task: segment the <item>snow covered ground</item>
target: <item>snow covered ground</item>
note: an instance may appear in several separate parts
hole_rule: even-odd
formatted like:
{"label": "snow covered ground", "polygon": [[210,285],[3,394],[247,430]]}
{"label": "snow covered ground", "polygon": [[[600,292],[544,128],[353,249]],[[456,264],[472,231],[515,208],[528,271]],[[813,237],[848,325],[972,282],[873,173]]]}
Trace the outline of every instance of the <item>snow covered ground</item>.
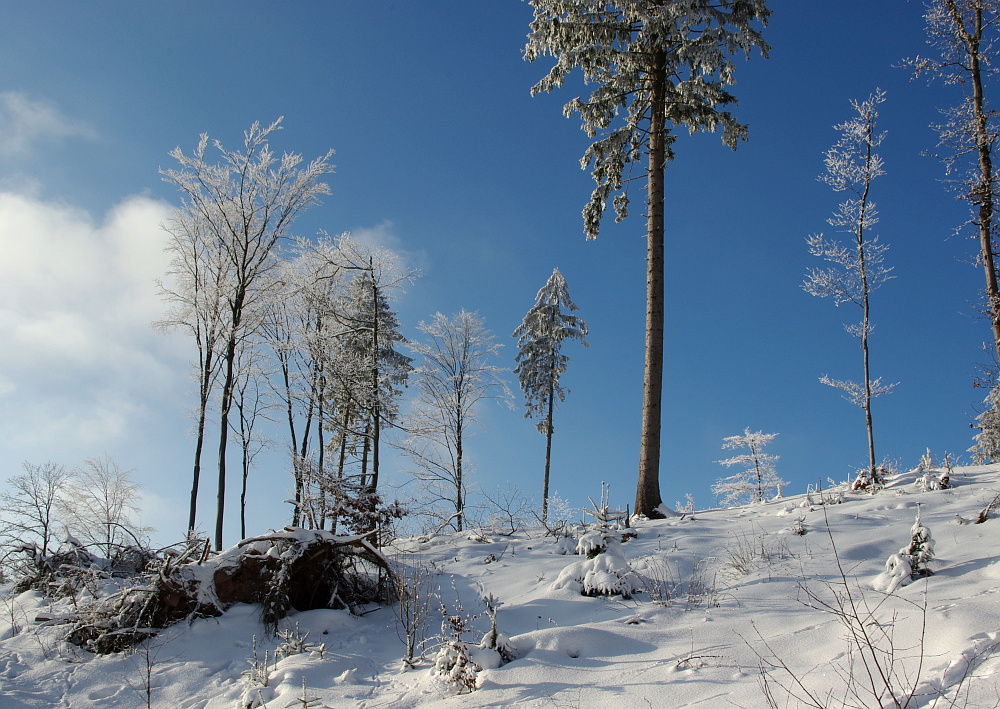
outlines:
{"label": "snow covered ground", "polygon": [[[510,536],[455,534],[400,540],[399,548],[431,570],[436,591],[449,613],[475,617],[468,639],[475,645],[490,626],[480,597],[489,593],[499,599],[498,630],[509,636],[518,656],[511,663],[478,672],[475,691],[463,695],[433,675],[434,640],[415,670],[401,671],[403,649],[390,608],[377,608],[362,616],[327,610],[296,613],[282,627],[310,633],[306,643],[324,643],[325,650],[285,656],[267,669],[268,686],[252,688],[245,674],[255,653],[272,659],[277,640],[265,637],[255,606],[235,606],[221,617],[175,625],[130,653],[96,656],[60,641],[66,626],[36,622],[37,617],[65,615],[67,602],[51,604],[35,592],[0,598],[0,707],[144,707],[166,708],[237,707],[242,699],[270,707],[422,707],[767,707],[766,690],[780,707],[801,705],[787,700],[781,685],[814,696],[822,706],[896,707],[877,674],[887,674],[901,706],[918,707],[992,707],[1000,704],[1000,517],[971,525],[979,510],[1000,493],[1000,465],[955,469],[952,489],[924,491],[913,485],[915,473],[899,474],[884,491],[872,496],[833,489],[747,507],[706,510],[688,516],[634,524],[635,537],[621,543],[621,553],[637,574],[658,579],[659,603],[642,590],[631,597],[585,597],[565,569],[585,557],[559,554],[560,545],[534,528]],[[920,518],[936,540],[932,574],[886,595],[872,588],[888,557],[907,545],[919,507]],[[437,633],[442,614],[434,610],[431,633]],[[871,672],[881,700],[872,697]]]}

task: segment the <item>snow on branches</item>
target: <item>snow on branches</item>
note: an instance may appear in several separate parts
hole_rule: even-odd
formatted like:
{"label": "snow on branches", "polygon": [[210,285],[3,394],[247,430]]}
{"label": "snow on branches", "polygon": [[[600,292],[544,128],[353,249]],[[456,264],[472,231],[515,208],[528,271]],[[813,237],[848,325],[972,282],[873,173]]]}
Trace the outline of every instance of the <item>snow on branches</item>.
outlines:
{"label": "snow on branches", "polygon": [[758,503],[763,501],[771,490],[780,495],[781,486],[788,484],[778,477],[775,468],[775,462],[780,457],[762,452],[763,447],[772,441],[778,434],[764,434],[760,431],[752,432],[747,427],[742,435],[725,437],[722,449],[732,449],[747,448],[749,452],[716,462],[728,467],[735,466],[744,466],[743,470],[731,476],[720,478],[712,487],[713,493],[727,506],[748,503]]}

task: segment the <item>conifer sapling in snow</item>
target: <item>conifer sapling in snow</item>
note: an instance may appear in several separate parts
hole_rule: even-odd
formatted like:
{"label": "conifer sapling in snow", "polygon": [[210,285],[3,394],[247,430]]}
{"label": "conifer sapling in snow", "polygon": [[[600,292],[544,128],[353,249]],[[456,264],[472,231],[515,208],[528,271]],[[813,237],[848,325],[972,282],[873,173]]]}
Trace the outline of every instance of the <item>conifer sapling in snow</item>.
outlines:
{"label": "conifer sapling in snow", "polygon": [[557,267],[536,296],[536,302],[512,336],[518,338],[517,366],[514,370],[526,399],[526,419],[538,415],[546,417],[535,426],[547,438],[543,488],[542,525],[547,523],[553,415],[556,400],[564,402],[566,390],[560,385],[560,377],[565,371],[570,358],[560,352],[564,339],[575,339],[587,346],[586,337],[588,330],[586,322],[571,313],[578,309],[569,296],[567,282]]}
{"label": "conifer sapling in snow", "polygon": [[742,435],[732,436],[724,438],[723,449],[749,448],[749,452],[716,462],[729,467],[737,465],[745,466],[743,470],[731,476],[719,479],[712,487],[713,493],[720,498],[723,505],[731,505],[763,502],[772,488],[779,495],[782,486],[788,484],[777,476],[774,463],[780,456],[763,453],[763,447],[773,440],[778,434],[764,434],[760,431],[752,432],[747,427]]}
{"label": "conifer sapling in snow", "polygon": [[918,505],[918,511],[915,522],[910,531],[911,541],[907,546],[901,549],[899,553],[908,557],[910,561],[911,573],[914,578],[932,574],[927,564],[934,558],[934,542],[929,529],[922,525]]}

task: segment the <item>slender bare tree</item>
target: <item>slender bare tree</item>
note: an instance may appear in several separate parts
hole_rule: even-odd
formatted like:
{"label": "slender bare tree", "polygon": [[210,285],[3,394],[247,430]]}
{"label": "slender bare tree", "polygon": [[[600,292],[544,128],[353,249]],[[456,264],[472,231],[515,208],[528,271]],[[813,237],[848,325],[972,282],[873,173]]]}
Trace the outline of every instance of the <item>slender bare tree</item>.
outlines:
{"label": "slender bare tree", "polygon": [[448,509],[440,514],[442,521],[461,532],[465,523],[468,467],[465,444],[471,428],[478,423],[476,408],[483,399],[494,398],[509,402],[509,391],[501,376],[503,370],[489,363],[503,346],[494,341],[494,335],[485,329],[483,321],[477,314],[463,310],[450,317],[437,312],[429,323],[421,322],[417,328],[428,337],[424,342],[410,343],[411,350],[423,360],[415,371],[418,396],[405,426],[411,434],[403,449],[416,465],[416,476],[425,486],[435,502],[445,502]]}
{"label": "slender bare tree", "polygon": [[926,5],[925,18],[929,45],[938,56],[905,60],[919,74],[925,74],[961,88],[962,98],[960,103],[943,111],[945,121],[936,126],[940,137],[938,157],[943,161],[951,185],[962,199],[970,204],[972,215],[957,231],[971,227],[979,243],[978,261],[984,271],[986,308],[991,321],[994,343],[993,349],[1000,362],[1000,286],[998,282],[996,259],[997,246],[993,232],[997,203],[997,178],[993,157],[1000,135],[997,112],[990,107],[986,94],[987,79],[996,72],[998,30],[1000,26],[1000,2],[996,0],[930,0]]}
{"label": "slender bare tree", "polygon": [[861,309],[861,322],[847,325],[846,331],[859,339],[863,361],[863,382],[833,379],[824,374],[819,381],[843,391],[846,399],[864,410],[868,440],[869,478],[877,484],[881,484],[876,461],[871,407],[873,398],[889,392],[895,385],[871,378],[870,367],[869,339],[872,329],[870,314],[870,293],[892,277],[891,268],[884,265],[884,255],[888,247],[871,234],[871,228],[878,223],[878,212],[870,194],[872,182],[884,173],[883,161],[875,151],[886,135],[876,130],[877,108],[884,100],[884,92],[877,90],[864,102],[852,101],[857,116],[834,127],[841,132],[841,137],[825,154],[825,171],[819,178],[836,191],[850,194],[827,223],[851,237],[846,245],[818,234],[807,237],[810,253],[834,265],[809,270],[803,288],[814,296],[832,298],[836,304],[851,303]]}
{"label": "slender bare tree", "polygon": [[55,463],[33,464],[26,461],[22,464],[23,473],[8,479],[8,490],[0,494],[0,531],[8,551],[15,545],[34,544],[43,556],[48,554],[54,545],[57,526],[60,522],[61,503],[70,480],[70,475],[64,467]]}

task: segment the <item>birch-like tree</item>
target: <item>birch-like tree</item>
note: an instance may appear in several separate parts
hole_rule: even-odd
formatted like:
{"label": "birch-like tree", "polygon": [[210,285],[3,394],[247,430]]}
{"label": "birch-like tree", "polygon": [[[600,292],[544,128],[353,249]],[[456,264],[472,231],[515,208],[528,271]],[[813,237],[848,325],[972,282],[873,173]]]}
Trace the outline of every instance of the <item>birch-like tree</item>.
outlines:
{"label": "birch-like tree", "polygon": [[[430,322],[421,322],[417,328],[428,338],[422,342],[410,342],[410,349],[423,360],[415,370],[417,397],[404,428],[411,433],[402,450],[413,460],[416,467],[415,475],[431,496],[431,514],[439,514],[443,526],[450,524],[457,531],[462,531],[465,523],[468,467],[465,444],[471,428],[479,423],[476,410],[481,401],[492,398],[508,401],[509,393],[500,368],[490,364],[502,347],[485,327],[481,317],[464,309],[450,317],[437,312]],[[446,509],[438,511],[436,503],[444,503]]]}
{"label": "birch-like tree", "polygon": [[775,463],[780,456],[764,453],[763,448],[779,434],[764,434],[760,431],[752,432],[746,427],[744,434],[724,438],[723,449],[737,449],[746,448],[747,452],[717,462],[727,467],[740,466],[742,469],[734,475],[719,479],[712,487],[713,494],[719,497],[723,505],[730,505],[762,502],[772,490],[780,494],[782,486],[788,483],[779,478],[776,472]]}
{"label": "birch-like tree", "polygon": [[576,339],[586,346],[587,325],[585,321],[572,313],[579,309],[571,300],[565,278],[557,267],[536,296],[536,301],[512,336],[518,338],[517,365],[514,370],[526,399],[525,418],[544,417],[535,425],[539,432],[546,436],[546,448],[543,484],[542,523],[547,522],[554,406],[556,401],[563,402],[567,391],[560,384],[560,377],[566,370],[570,358],[561,352],[564,339]]}
{"label": "birch-like tree", "polygon": [[58,526],[61,522],[62,505],[71,475],[64,467],[53,462],[34,464],[26,461],[22,465],[23,473],[12,477],[7,482],[8,489],[0,494],[0,535],[4,543],[4,560],[15,548],[33,544],[44,557],[54,550]]}
{"label": "birch-like tree", "polygon": [[177,210],[165,227],[170,237],[165,250],[172,257],[166,278],[158,282],[160,295],[168,305],[167,316],[153,324],[156,329],[167,331],[178,329],[185,331],[193,338],[196,348],[195,377],[198,389],[198,405],[195,413],[196,425],[192,483],[189,501],[188,534],[192,534],[196,526],[198,499],[209,406],[218,378],[220,361],[219,352],[225,331],[226,319],[224,296],[228,271],[222,264],[222,252],[203,220],[188,212]]}
{"label": "birch-like tree", "polygon": [[[534,11],[524,55],[529,62],[546,55],[556,58],[553,68],[532,89],[532,94],[559,88],[575,69],[580,69],[586,82],[597,85],[587,100],[575,98],[564,106],[564,115],[580,114],[584,131],[596,141],[586,150],[580,165],[591,168],[596,185],[583,213],[585,236],[596,239],[608,199],[612,198],[618,221],[626,217],[629,209],[628,185],[633,178],[646,178],[647,281],[645,365],[641,444],[635,512],[653,517],[662,516],[659,477],[663,351],[664,275],[664,171],[672,158],[676,130],[694,131],[721,129],[723,143],[733,148],[746,137],[747,129],[725,108],[736,101],[727,88],[734,83],[733,56],[756,48],[766,55],[768,48],[757,28],[770,14],[762,0],[531,0]],[[630,175],[636,164],[641,174]]]}
{"label": "birch-like tree", "polygon": [[274,359],[270,380],[272,392],[283,411],[288,430],[287,446],[294,487],[292,526],[318,526],[321,518],[311,514],[308,522],[303,517],[308,499],[311,506],[312,499],[309,487],[321,474],[325,453],[323,419],[330,415],[329,377],[330,353],[342,331],[336,310],[347,281],[339,240],[323,235],[315,241],[296,238],[291,256],[281,263],[263,323],[263,332]]}
{"label": "birch-like tree", "polygon": [[942,111],[945,121],[935,126],[939,134],[939,157],[944,164],[949,184],[963,200],[969,203],[972,213],[969,220],[958,227],[957,232],[971,230],[979,245],[978,262],[985,274],[985,299],[994,339],[994,351],[1000,361],[1000,295],[996,259],[997,246],[993,232],[997,207],[997,177],[993,154],[1000,139],[1000,125],[997,112],[991,107],[986,95],[988,79],[996,72],[998,30],[1000,30],[1000,0],[930,0],[926,5],[925,18],[929,45],[936,56],[911,58],[907,62],[916,72],[958,87],[961,93],[961,102]]}
{"label": "birch-like tree", "polygon": [[108,559],[113,559],[122,548],[132,546],[146,546],[145,538],[150,530],[140,524],[141,485],[132,478],[133,470],[124,469],[108,454],[98,457],[87,459],[83,465],[73,470],[60,502],[62,518],[69,532],[83,543],[96,545]]}
{"label": "birch-like tree", "polygon": [[890,391],[895,386],[870,377],[869,337],[873,328],[870,317],[870,293],[892,277],[891,268],[884,265],[884,255],[888,247],[871,234],[871,228],[879,222],[876,206],[870,195],[872,182],[884,174],[884,163],[875,150],[884,139],[886,133],[876,131],[877,107],[884,101],[884,92],[877,90],[866,101],[852,103],[857,115],[836,127],[842,136],[825,154],[825,172],[818,178],[839,192],[849,195],[827,221],[841,233],[849,235],[847,244],[815,233],[807,238],[810,253],[833,265],[810,269],[803,284],[804,290],[815,296],[832,298],[836,304],[849,303],[861,308],[861,321],[844,326],[848,333],[858,338],[862,354],[863,378],[861,382],[834,379],[824,374],[819,381],[843,391],[846,399],[864,410],[868,440],[869,474],[874,481],[878,478],[871,408],[872,399]]}
{"label": "birch-like tree", "polygon": [[[166,181],[175,185],[182,194],[175,221],[194,225],[188,231],[194,234],[204,234],[219,257],[219,269],[225,275],[218,280],[224,285],[222,310],[225,316],[218,348],[221,383],[219,414],[218,485],[214,542],[217,549],[222,549],[226,487],[226,453],[239,351],[259,325],[266,301],[267,288],[275,282],[271,276],[277,263],[276,250],[281,240],[288,236],[293,221],[302,211],[316,204],[320,196],[330,191],[321,178],[332,171],[331,152],[303,166],[301,155],[286,152],[279,158],[272,151],[268,142],[271,134],[280,128],[281,118],[265,128],[256,122],[244,134],[244,150],[231,151],[204,133],[191,156],[176,148],[169,154],[180,163],[180,168],[160,171]],[[219,163],[208,162],[209,146],[219,153]]]}

